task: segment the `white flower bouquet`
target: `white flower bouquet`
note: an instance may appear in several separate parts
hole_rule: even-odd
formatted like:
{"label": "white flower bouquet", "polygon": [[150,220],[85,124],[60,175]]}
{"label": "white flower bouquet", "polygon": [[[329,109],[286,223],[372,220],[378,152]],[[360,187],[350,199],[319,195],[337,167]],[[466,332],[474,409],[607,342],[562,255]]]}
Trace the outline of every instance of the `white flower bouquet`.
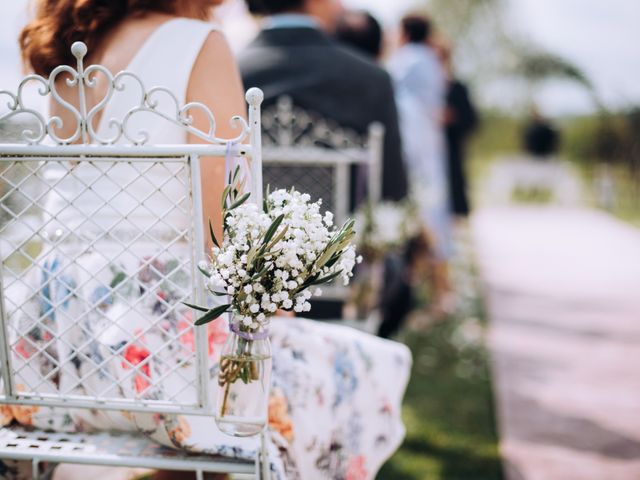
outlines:
{"label": "white flower bouquet", "polygon": [[[220,410],[217,414],[217,419],[227,416],[242,417],[247,415],[234,412],[233,402],[260,396],[257,390],[241,389],[258,380],[264,380],[261,370],[270,369],[261,363],[267,355],[259,343],[266,341],[269,320],[278,310],[306,312],[311,308],[309,301],[313,293],[321,294],[319,287],[338,278],[348,285],[354,267],[358,260],[352,240],[355,236],[353,219],[338,228],[333,225],[333,215],[329,212],[321,213],[321,201],[311,203],[309,195],[291,189],[268,192],[261,206],[248,202],[249,194],[241,194],[242,182],[236,181],[240,170],[236,169],[223,195],[223,237],[220,243],[210,227],[213,244],[210,260],[199,265],[199,269],[206,277],[206,287],[214,295],[227,298],[227,302],[214,308],[186,304],[204,313],[196,320],[195,325],[203,325],[217,318],[224,313],[230,312],[230,329],[235,335],[234,344],[223,352],[220,364],[219,384],[223,391],[219,398]],[[236,387],[231,387],[239,379],[243,382]],[[255,407],[255,417],[262,416]]]}
{"label": "white flower bouquet", "polygon": [[389,253],[400,249],[415,235],[419,233],[421,225],[414,205],[409,202],[381,202],[376,204],[366,204],[357,212],[355,224],[358,233],[355,239],[358,248],[368,260],[374,260],[384,257]]}
{"label": "white flower bouquet", "polygon": [[248,193],[238,198],[228,188],[225,192],[225,205],[230,204],[224,211],[223,242],[219,243],[211,229],[214,245],[210,261],[200,263],[199,268],[207,277],[206,288],[216,296],[229,296],[230,302],[212,309],[189,305],[206,313],[196,321],[196,326],[208,323],[226,312],[231,312],[237,329],[248,332],[261,331],[267,320],[279,310],[305,312],[310,310],[311,287],[316,295],[322,294],[318,287],[340,277],[346,286],[357,261],[355,247],[351,242],[355,235],[353,220],[349,220],[340,228],[334,227],[332,212],[320,213],[321,201],[310,203],[310,195],[292,190],[277,190],[267,194],[262,209],[252,203],[247,203]]}
{"label": "white flower bouquet", "polygon": [[355,218],[355,228],[357,233],[354,239],[358,249],[364,257],[365,261],[363,266],[358,269],[355,280],[350,290],[350,297],[345,310],[345,315],[350,318],[365,319],[370,318],[378,306],[382,294],[384,271],[383,261],[391,252],[399,252],[404,248],[408,241],[420,231],[421,225],[414,204],[408,201],[402,202],[365,203],[357,212]]}

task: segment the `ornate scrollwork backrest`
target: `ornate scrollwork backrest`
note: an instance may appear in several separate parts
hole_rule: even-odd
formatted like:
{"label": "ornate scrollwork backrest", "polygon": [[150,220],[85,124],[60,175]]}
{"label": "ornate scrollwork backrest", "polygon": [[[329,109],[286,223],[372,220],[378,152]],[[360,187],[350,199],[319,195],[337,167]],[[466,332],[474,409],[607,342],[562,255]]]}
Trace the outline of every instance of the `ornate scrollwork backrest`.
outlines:
{"label": "ornate scrollwork backrest", "polygon": [[290,147],[294,146],[305,147],[318,147],[334,149],[363,149],[367,142],[367,136],[360,135],[353,130],[342,127],[335,122],[294,105],[291,97],[285,95],[278,98],[277,102],[270,106],[263,109],[262,119],[263,133],[263,146]]}
{"label": "ornate scrollwork backrest", "polygon": [[[239,143],[249,135],[250,129],[245,119],[237,115],[231,119],[232,124],[241,130],[237,137],[224,139],[216,137],[216,122],[214,116],[207,106],[198,102],[192,102],[182,105],[169,89],[162,87],[155,87],[147,89],[140,78],[131,72],[122,71],[114,75],[103,65],[91,65],[85,68],[84,61],[87,51],[86,44],[76,41],[70,49],[77,62],[76,68],[66,65],[57,66],[47,78],[34,74],[26,76],[20,83],[16,93],[5,90],[0,91],[0,97],[9,96],[8,111],[0,116],[0,122],[7,120],[19,114],[31,115],[38,130],[26,128],[22,131],[22,140],[29,144],[40,144],[48,136],[55,144],[66,145],[74,143],[112,145],[124,138],[134,145],[144,145],[149,137],[146,131],[131,132],[129,123],[132,117],[142,112],[147,112],[157,115],[178,126],[206,142],[213,144]],[[131,79],[139,88],[139,102],[135,105],[121,118],[105,119],[109,128],[114,133],[108,138],[100,137],[93,127],[93,122],[99,112],[103,111],[115,93],[125,89],[124,79]],[[48,119],[37,110],[26,106],[23,98],[25,86],[32,81],[39,84],[38,93],[42,96],[50,96],[52,100],[70,112],[76,122],[75,132],[67,137],[60,137],[55,131],[63,127],[63,121],[59,116],[53,116]],[[98,73],[106,77],[107,89],[105,96],[95,105],[90,108],[87,104],[86,95],[87,89],[96,88]],[[77,88],[79,105],[75,106],[62,98],[57,89],[56,80],[60,74],[65,74],[67,87]],[[195,110],[202,112],[208,121],[208,131],[203,131],[193,126],[193,118],[189,112]],[[170,114],[157,108],[161,97],[168,99],[174,107]]]}

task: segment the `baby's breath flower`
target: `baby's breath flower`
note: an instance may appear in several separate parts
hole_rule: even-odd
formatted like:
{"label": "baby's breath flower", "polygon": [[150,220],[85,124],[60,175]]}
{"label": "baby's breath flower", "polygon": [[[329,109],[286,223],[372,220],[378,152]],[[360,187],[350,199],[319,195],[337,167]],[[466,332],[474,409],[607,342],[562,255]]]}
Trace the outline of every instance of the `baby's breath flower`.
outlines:
{"label": "baby's breath flower", "polygon": [[[311,307],[309,300],[313,293],[317,295],[321,293],[319,288],[302,288],[307,279],[324,277],[340,270],[340,278],[347,283],[358,260],[353,246],[341,246],[341,252],[328,267],[319,268],[316,262],[324,253],[338,232],[333,226],[333,214],[329,212],[320,213],[321,202],[311,202],[310,195],[292,190],[275,190],[267,199],[268,213],[252,203],[245,203],[228,212],[221,248],[212,247],[210,263],[201,261],[198,268],[209,275],[205,285],[213,292],[226,292],[230,297],[234,317],[243,330],[252,331],[262,328],[267,320],[280,308],[307,313]],[[264,240],[267,231],[278,216],[283,216],[280,226],[270,237],[275,240],[265,251]]]}

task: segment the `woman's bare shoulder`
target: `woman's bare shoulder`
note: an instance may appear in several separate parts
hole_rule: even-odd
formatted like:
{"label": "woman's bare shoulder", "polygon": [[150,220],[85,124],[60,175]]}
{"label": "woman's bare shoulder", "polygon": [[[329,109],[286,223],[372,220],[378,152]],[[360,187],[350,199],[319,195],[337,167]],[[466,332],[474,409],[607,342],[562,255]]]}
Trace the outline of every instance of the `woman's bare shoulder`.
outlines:
{"label": "woman's bare shoulder", "polygon": [[221,72],[225,72],[234,76],[237,69],[234,57],[224,34],[214,29],[212,29],[203,43],[202,47],[195,62],[192,73],[192,81],[198,83],[198,79],[204,82],[210,82],[212,77],[219,77]]}

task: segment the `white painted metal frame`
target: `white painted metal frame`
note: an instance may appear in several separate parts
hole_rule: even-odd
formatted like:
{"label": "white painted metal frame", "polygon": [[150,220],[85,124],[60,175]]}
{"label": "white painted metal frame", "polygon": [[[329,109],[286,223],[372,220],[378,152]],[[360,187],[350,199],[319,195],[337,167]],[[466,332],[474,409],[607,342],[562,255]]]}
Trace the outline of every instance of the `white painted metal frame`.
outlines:
{"label": "white painted metal frame", "polygon": [[[76,42],[71,49],[77,61],[76,69],[65,65],[55,68],[48,79],[37,75],[29,75],[20,82],[16,93],[0,90],[0,98],[8,97],[8,111],[0,116],[0,123],[16,116],[29,116],[36,129],[28,128],[22,131],[22,144],[0,144],[0,174],[6,166],[14,164],[34,165],[44,162],[105,162],[135,164],[161,164],[165,162],[176,162],[182,165],[187,175],[192,219],[190,272],[193,276],[195,302],[205,302],[204,284],[197,270],[197,262],[204,257],[205,235],[201,220],[202,216],[200,177],[200,158],[204,156],[242,156],[251,160],[252,201],[261,204],[262,198],[261,118],[260,107],[263,98],[262,91],[254,88],[247,91],[248,122],[238,115],[231,120],[241,131],[235,138],[224,139],[215,136],[216,125],[213,113],[203,104],[194,102],[181,106],[172,92],[163,87],[154,87],[147,90],[140,79],[133,74],[125,71],[114,75],[101,65],[84,66],[83,60],[88,50],[82,42]],[[206,328],[194,328],[195,340],[197,404],[181,404],[175,401],[154,401],[142,398],[99,398],[37,391],[24,393],[17,391],[12,364],[12,351],[7,326],[8,321],[2,280],[3,266],[0,270],[0,357],[3,390],[0,394],[0,403],[30,405],[126,410],[135,411],[211,415],[212,408],[209,390],[208,346]],[[141,111],[157,115],[203,140],[205,144],[165,145],[147,145],[148,133],[144,131],[132,132],[128,121]],[[122,119],[109,119],[109,128],[115,133],[109,138],[99,137],[93,126],[93,120],[98,112],[103,110],[115,92],[125,89],[123,78],[132,79],[140,88],[140,101]],[[70,112],[76,123],[74,133],[64,138],[56,133],[63,126],[60,117],[45,118],[40,112],[27,106],[23,97],[25,85],[30,82],[39,84],[39,94],[49,97]],[[86,103],[86,90],[95,87],[97,73],[107,79],[107,94],[98,104],[89,109]],[[68,87],[78,88],[79,108],[65,101],[56,90],[56,78],[64,73]],[[192,118],[188,113],[193,110],[203,112],[210,123],[208,130],[203,132],[194,127]],[[258,454],[263,478],[269,475],[264,432],[261,436],[261,447]],[[169,99],[175,107],[172,115],[157,108],[159,95]],[[84,459],[69,453],[62,458],[71,463],[89,463]],[[9,451],[0,445],[0,458],[18,458]],[[168,463],[164,468],[183,469],[183,464],[174,463],[172,468]],[[246,472],[246,463],[237,469],[219,470]],[[96,457],[90,463],[108,464]],[[19,191],[20,183],[13,188]]]}
{"label": "white painted metal frame", "polygon": [[351,165],[359,165],[367,167],[367,198],[374,203],[381,199],[383,145],[384,141],[384,126],[376,121],[369,126],[368,135],[362,136],[327,119],[294,105],[290,97],[282,95],[274,105],[264,109],[262,117],[263,129],[263,162],[265,167],[276,165],[281,166],[285,172],[287,167],[300,166],[304,167],[323,166],[329,167],[335,172],[332,185],[331,198],[332,203],[336,220],[343,221],[348,217],[349,211]]}
{"label": "white painted metal frame", "polygon": [[195,471],[197,479],[202,480],[206,472],[218,473],[253,474],[260,470],[258,455],[254,462],[238,460],[217,456],[181,452],[161,446],[140,434],[129,434],[114,432],[81,433],[75,434],[36,431],[20,427],[9,429],[0,429],[0,458],[31,462],[33,478],[38,478],[39,464],[48,463],[65,463],[172,470]]}

